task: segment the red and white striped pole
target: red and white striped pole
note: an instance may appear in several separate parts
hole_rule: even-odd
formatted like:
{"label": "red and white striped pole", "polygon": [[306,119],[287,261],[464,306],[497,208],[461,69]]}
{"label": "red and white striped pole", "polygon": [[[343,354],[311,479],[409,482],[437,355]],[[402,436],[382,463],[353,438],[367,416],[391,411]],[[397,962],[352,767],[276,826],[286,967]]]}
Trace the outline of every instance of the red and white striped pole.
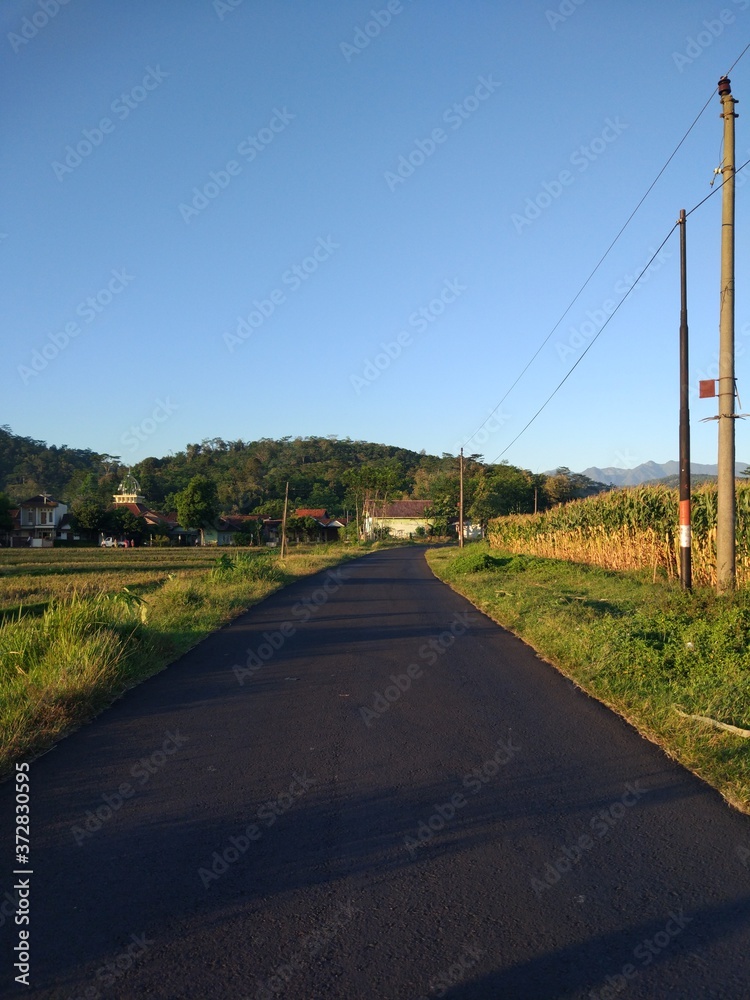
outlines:
{"label": "red and white striped pole", "polygon": [[680,405],[679,428],[679,464],[680,468],[679,499],[680,577],[682,589],[690,590],[692,586],[691,541],[691,484],[690,453],[688,341],[686,239],[686,214],[683,208],[679,216],[680,235],[681,295],[680,330]]}

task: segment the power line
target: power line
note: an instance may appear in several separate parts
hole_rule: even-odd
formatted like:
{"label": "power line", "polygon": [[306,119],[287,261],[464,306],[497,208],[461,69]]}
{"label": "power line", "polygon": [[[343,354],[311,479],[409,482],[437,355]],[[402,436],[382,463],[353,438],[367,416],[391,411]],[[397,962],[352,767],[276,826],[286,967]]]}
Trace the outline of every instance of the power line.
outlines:
{"label": "power line", "polygon": [[[495,464],[512,446],[532,424],[545,408],[581,362],[589,351],[640,281],[680,223],[675,223],[658,248],[597,333],[577,360],[547,398],[542,405],[513,439],[503,450],[491,464]],[[690,211],[686,212],[686,218],[691,215],[723,187],[725,182],[723,182],[715,188],[704,198],[695,205]],[[750,163],[750,158],[735,171],[735,176]]]}
{"label": "power line", "polygon": [[[617,243],[644,202],[655,186],[710,104],[715,95],[713,91],[710,96],[631,213],[608,247],[555,324],[505,394],[470,436],[463,442],[463,447],[467,446],[497,411],[536,359],[565,318]],[[749,42],[730,68],[726,75],[733,69],[750,48]]]}
{"label": "power line", "polygon": [[724,75],[727,78],[729,74],[739,62],[750,48],[750,43],[748,43],[733,64],[732,64]]}
{"label": "power line", "polygon": [[[706,202],[711,197],[724,186],[725,180],[720,185],[713,190],[690,210],[686,214],[686,218],[692,214]],[[735,170],[735,175],[738,173],[750,164],[750,159],[749,159]]]}
{"label": "power line", "polygon": [[600,329],[577,360],[541,406],[521,430],[491,464],[495,464],[512,446],[531,425],[545,408],[581,362],[604,330],[637,285],[640,280],[677,227],[677,223],[675,223],[656,251]]}

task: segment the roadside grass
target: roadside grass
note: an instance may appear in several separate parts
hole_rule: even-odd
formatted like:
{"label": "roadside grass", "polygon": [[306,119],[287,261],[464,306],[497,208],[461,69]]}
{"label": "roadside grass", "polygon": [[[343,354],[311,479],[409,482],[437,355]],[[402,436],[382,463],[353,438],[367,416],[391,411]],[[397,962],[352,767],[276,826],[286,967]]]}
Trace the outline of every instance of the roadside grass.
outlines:
{"label": "roadside grass", "polygon": [[[369,547],[336,545],[294,546],[283,562],[270,550],[232,550],[219,554],[216,549],[37,551],[15,559],[13,550],[0,551],[0,610],[14,608],[0,623],[0,780],[7,775],[16,761],[33,758],[108,706],[128,689],[156,673],[217,628],[288,583],[365,554]],[[21,595],[34,602],[34,613],[26,614]]]}
{"label": "roadside grass", "polygon": [[719,790],[726,800],[742,811],[750,814],[750,740],[680,714],[697,715],[750,730],[750,589],[720,596],[706,587],[687,594],[667,579],[653,581],[651,571],[610,571],[593,566],[506,552],[481,542],[458,548],[428,550],[427,559],[434,573],[504,627],[515,633],[589,694],[611,707],[669,754]]}

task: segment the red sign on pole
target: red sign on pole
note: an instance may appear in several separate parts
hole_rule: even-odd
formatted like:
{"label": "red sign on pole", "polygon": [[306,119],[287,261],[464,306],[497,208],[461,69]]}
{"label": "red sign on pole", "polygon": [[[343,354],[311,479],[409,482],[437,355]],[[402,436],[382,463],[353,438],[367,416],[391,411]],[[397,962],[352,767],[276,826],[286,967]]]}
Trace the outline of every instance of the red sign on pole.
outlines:
{"label": "red sign on pole", "polygon": [[699,397],[702,398],[716,397],[716,380],[712,379],[710,380],[703,380],[699,381]]}

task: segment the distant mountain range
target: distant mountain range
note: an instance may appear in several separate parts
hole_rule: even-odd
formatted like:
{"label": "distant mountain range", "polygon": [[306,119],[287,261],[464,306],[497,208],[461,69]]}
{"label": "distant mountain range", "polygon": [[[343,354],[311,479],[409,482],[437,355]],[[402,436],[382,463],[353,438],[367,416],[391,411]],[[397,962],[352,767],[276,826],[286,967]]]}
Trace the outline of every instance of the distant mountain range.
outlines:
{"label": "distant mountain range", "polygon": [[[598,482],[620,486],[635,486],[646,482],[679,476],[679,462],[671,461],[661,464],[650,461],[641,464],[632,469],[625,469],[613,467],[602,468],[592,467],[583,470],[583,474],[593,480]],[[717,476],[717,466],[691,463],[691,476]],[[737,463],[735,467],[738,476],[748,467],[748,463]]]}

